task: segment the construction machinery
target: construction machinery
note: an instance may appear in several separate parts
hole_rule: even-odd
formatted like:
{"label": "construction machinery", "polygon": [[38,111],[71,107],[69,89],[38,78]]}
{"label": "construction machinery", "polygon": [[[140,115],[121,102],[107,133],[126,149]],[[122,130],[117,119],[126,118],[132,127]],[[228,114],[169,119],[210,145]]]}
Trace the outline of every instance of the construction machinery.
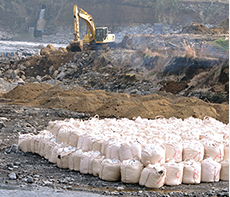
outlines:
{"label": "construction machinery", "polygon": [[[108,30],[108,27],[96,27],[93,19],[91,15],[88,14],[88,13],[81,9],[76,5],[75,5],[73,10],[74,18],[74,32],[75,30],[74,36],[74,40],[72,40],[70,44],[67,48],[69,51],[73,51],[73,52],[77,51],[90,50],[110,49],[114,44],[115,42],[115,35],[110,33]],[[80,40],[79,25],[79,20],[80,18],[84,20],[86,22],[87,26],[87,33],[82,40]]]}

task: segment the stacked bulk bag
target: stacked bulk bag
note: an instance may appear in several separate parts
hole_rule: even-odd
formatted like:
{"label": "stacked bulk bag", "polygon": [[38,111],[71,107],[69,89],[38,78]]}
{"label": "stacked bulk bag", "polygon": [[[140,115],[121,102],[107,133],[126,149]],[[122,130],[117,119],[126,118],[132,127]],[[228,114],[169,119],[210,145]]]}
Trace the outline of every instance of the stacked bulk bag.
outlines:
{"label": "stacked bulk bag", "polygon": [[75,151],[72,156],[73,158],[73,170],[76,171],[80,171],[80,167],[81,157],[83,153],[84,152],[80,149],[76,151]]}
{"label": "stacked bulk bag", "polygon": [[121,161],[128,160],[128,159],[132,159],[133,157],[132,151],[130,146],[129,143],[122,143],[119,149],[119,156]]}
{"label": "stacked bulk bag", "polygon": [[100,167],[102,162],[105,158],[105,156],[98,155],[97,157],[93,159],[91,164],[92,172],[93,176],[97,176],[95,177],[99,176],[100,171]]}
{"label": "stacked bulk bag", "polygon": [[45,157],[44,155],[45,159],[49,160],[51,156],[51,152],[52,148],[56,145],[56,140],[57,139],[53,138],[49,140],[48,140],[45,145]]}
{"label": "stacked bulk bag", "polygon": [[137,160],[141,161],[141,153],[142,147],[141,143],[137,141],[132,141],[134,142],[130,142],[130,146],[132,151],[133,158],[135,158]]}
{"label": "stacked bulk bag", "polygon": [[188,160],[183,163],[184,166],[183,171],[183,176],[182,183],[187,184],[199,184],[201,181],[201,164],[197,162],[196,162],[193,160]]}
{"label": "stacked bulk bag", "polygon": [[57,136],[57,142],[58,144],[62,143],[66,145],[69,143],[69,137],[72,131],[74,131],[74,128],[70,125],[63,125],[59,128]]}
{"label": "stacked bulk bag", "polygon": [[107,159],[103,160],[101,164],[100,169],[99,175],[100,179],[108,181],[119,181],[121,176],[120,172],[120,168],[121,162],[118,160],[114,159],[110,160],[112,159]]}
{"label": "stacked bulk bag", "polygon": [[103,136],[94,136],[92,139],[92,151],[99,151],[100,153],[101,149],[103,140]]}
{"label": "stacked bulk bag", "polygon": [[55,163],[56,164],[57,163],[57,159],[58,153],[57,151],[64,145],[61,144],[57,144],[54,146],[53,147],[50,152],[51,152],[51,154],[49,160],[50,163]]}
{"label": "stacked bulk bag", "polygon": [[31,150],[31,140],[33,137],[33,135],[31,134],[20,134],[19,136],[18,143],[19,149],[23,151],[24,152],[30,152]]}
{"label": "stacked bulk bag", "polygon": [[221,164],[215,161],[211,158],[208,158],[206,159],[201,162],[201,182],[218,182],[220,178]]}
{"label": "stacked bulk bag", "polygon": [[142,147],[140,143],[133,141],[135,142],[127,142],[121,143],[121,145],[119,149],[119,156],[121,161],[128,160],[135,158],[139,160],[141,160],[141,151]]}
{"label": "stacked bulk bag", "polygon": [[229,181],[229,160],[224,161],[220,162],[221,166],[220,179],[220,180]]}
{"label": "stacked bulk bag", "polygon": [[202,143],[198,141],[192,140],[194,141],[184,141],[183,146],[183,161],[188,160],[194,160],[196,162],[201,162],[203,160],[204,154],[204,147]]}
{"label": "stacked bulk bag", "polygon": [[140,161],[133,159],[129,160],[126,160],[122,161],[121,166],[121,181],[124,183],[138,183],[140,178],[141,173],[143,169],[143,165]]}
{"label": "stacked bulk bag", "polygon": [[73,129],[72,131],[71,129],[68,140],[68,145],[73,147],[77,147],[79,137],[79,133],[77,131]]}
{"label": "stacked bulk bag", "polygon": [[168,185],[172,186],[176,185],[180,185],[182,183],[183,173],[183,164],[181,163],[176,163],[175,161],[171,160],[170,162],[163,164],[166,169],[166,175],[165,184]]}
{"label": "stacked bulk bag", "polygon": [[100,152],[95,152],[92,151],[88,152],[84,152],[81,157],[80,164],[80,173],[85,174],[90,174],[94,173],[92,171],[92,163],[93,159],[97,157],[99,154],[100,156]]}
{"label": "stacked bulk bag", "polygon": [[160,166],[159,162],[154,165],[150,164],[142,170],[142,171],[139,182],[140,185],[143,186],[150,188],[159,188],[163,186],[165,181],[166,175],[166,170],[164,166]]}
{"label": "stacked bulk bag", "polygon": [[57,120],[55,121],[50,121],[48,124],[48,125],[47,129],[53,134],[56,139],[58,135],[58,133],[59,131],[62,126],[67,126],[69,125],[67,121],[61,121]]}
{"label": "stacked bulk bag", "polygon": [[92,138],[89,134],[85,133],[83,135],[82,133],[79,137],[78,141],[77,148],[82,150],[84,152],[91,151],[92,149],[92,142],[91,138]]}
{"label": "stacked bulk bag", "polygon": [[207,140],[206,139],[201,141],[203,143],[204,147],[204,159],[211,157],[214,160],[218,162],[222,161],[224,156],[224,147],[223,143],[220,142]]}
{"label": "stacked bulk bag", "polygon": [[44,137],[40,138],[39,145],[39,152],[38,154],[43,157],[45,157],[46,153],[46,145],[51,138],[53,138],[53,136],[49,131],[45,130],[44,132],[43,130],[43,136]]}
{"label": "stacked bulk bag", "polygon": [[35,135],[31,138],[30,151],[33,153],[37,153],[38,155],[39,151],[39,148],[40,138],[43,136],[39,135]]}
{"label": "stacked bulk bag", "polygon": [[69,154],[68,161],[68,167],[70,170],[74,170],[74,155],[77,149],[74,147],[73,151]]}
{"label": "stacked bulk bag", "polygon": [[182,149],[183,151],[182,141],[180,140],[175,141],[173,140],[168,140],[164,143],[165,149],[165,161],[168,162],[172,160],[174,160],[176,162],[181,162],[182,160]]}
{"label": "stacked bulk bag", "polygon": [[154,164],[158,163],[161,164],[165,163],[165,147],[163,145],[155,143],[151,144],[149,144],[145,146],[142,150],[141,155],[141,160],[145,167],[146,166],[149,164]]}
{"label": "stacked bulk bag", "polygon": [[115,159],[120,160],[119,151],[121,145],[118,143],[113,142],[113,143],[107,145],[106,148],[106,155],[105,153],[106,159]]}
{"label": "stacked bulk bag", "polygon": [[71,147],[66,147],[58,149],[57,154],[57,165],[59,168],[68,169],[69,167],[69,155],[76,149],[74,149]]}
{"label": "stacked bulk bag", "polygon": [[[19,147],[25,152],[37,153],[49,160],[52,163],[57,163],[58,167],[72,170],[79,171],[83,174],[92,174],[108,181],[117,181],[121,179],[123,183],[139,183],[141,185],[152,188],[160,188],[164,183],[168,185],[178,185],[182,182],[186,184],[197,184],[201,182],[212,182],[220,180],[228,180],[229,158],[229,135],[228,131],[229,127],[213,119],[207,118],[203,120],[192,118],[192,117],[185,120],[173,118],[167,119],[163,118],[154,120],[141,119],[139,116],[134,122],[125,118],[120,120],[112,119],[108,119],[100,120],[96,117],[86,121],[75,120],[73,119],[62,121],[51,121],[48,126],[49,131],[45,130],[36,135],[27,134],[19,136]],[[181,163],[182,159],[185,162]]]}

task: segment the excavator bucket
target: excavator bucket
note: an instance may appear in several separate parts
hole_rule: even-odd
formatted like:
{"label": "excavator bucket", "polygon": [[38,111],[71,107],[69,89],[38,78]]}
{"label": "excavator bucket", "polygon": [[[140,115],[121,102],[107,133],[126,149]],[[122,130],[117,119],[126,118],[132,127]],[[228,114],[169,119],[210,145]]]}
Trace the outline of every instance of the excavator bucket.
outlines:
{"label": "excavator bucket", "polygon": [[71,44],[68,46],[68,51],[76,52],[77,51],[83,51],[83,41],[81,40],[77,41],[73,40],[69,43]]}

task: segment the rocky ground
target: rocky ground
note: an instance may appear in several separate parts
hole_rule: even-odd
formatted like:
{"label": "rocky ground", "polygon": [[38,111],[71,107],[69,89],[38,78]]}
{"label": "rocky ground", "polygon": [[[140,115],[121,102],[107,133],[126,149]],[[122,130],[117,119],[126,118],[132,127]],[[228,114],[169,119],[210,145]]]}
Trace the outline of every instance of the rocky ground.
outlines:
{"label": "rocky ground", "polygon": [[229,53],[213,46],[213,41],[220,38],[228,39],[226,34],[205,34],[205,27],[195,25],[202,34],[191,34],[189,27],[184,28],[188,33],[164,35],[127,35],[116,48],[106,51],[90,51],[71,53],[62,48],[57,51],[51,45],[38,55],[28,56],[20,54],[7,58],[2,58],[0,64],[0,160],[1,173],[0,178],[0,185],[19,185],[23,188],[27,185],[48,187],[91,192],[104,195],[147,196],[229,196],[229,182],[221,181],[217,183],[202,183],[198,185],[181,185],[173,187],[165,186],[157,191],[136,185],[119,182],[110,182],[104,181],[90,175],[83,175],[77,172],[61,169],[35,154],[21,152],[17,148],[18,133],[32,133],[36,134],[45,128],[50,120],[63,120],[67,118],[74,118],[87,119],[97,114],[101,117],[131,118],[139,116],[152,119],[159,115],[166,117],[186,118],[191,116],[202,119],[206,116],[210,116],[227,124],[229,123]]}

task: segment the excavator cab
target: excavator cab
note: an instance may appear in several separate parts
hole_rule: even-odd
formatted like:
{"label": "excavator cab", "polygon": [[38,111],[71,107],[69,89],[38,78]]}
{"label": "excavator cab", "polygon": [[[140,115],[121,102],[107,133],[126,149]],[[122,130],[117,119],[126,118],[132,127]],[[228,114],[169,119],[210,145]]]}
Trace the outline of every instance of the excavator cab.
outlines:
{"label": "excavator cab", "polygon": [[96,36],[95,34],[96,41],[102,41],[106,40],[108,33],[108,28],[104,27],[99,27],[101,28],[96,28]]}

